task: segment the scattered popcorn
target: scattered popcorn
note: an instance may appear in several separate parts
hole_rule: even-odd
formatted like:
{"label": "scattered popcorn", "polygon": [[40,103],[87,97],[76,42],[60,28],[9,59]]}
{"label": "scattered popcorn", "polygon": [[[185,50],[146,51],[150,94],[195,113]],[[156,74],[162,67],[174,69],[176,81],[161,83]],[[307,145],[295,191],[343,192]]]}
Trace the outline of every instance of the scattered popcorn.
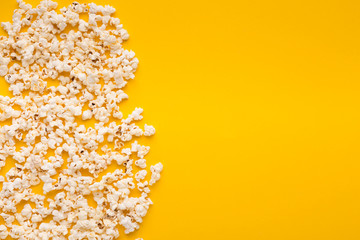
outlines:
{"label": "scattered popcorn", "polygon": [[[111,16],[116,10],[109,6],[99,6],[93,3],[85,4],[74,2],[69,6],[56,11],[58,4],[50,0],[44,0],[35,8],[21,0],[17,0],[20,8],[14,11],[12,22],[1,23],[8,35],[0,37],[0,74],[8,84],[13,97],[0,96],[0,121],[11,120],[11,125],[4,124],[0,128],[0,169],[6,165],[6,159],[11,158],[15,161],[15,167],[11,168],[4,176],[0,176],[0,214],[5,225],[0,225],[0,239],[10,238],[15,239],[101,239],[108,240],[117,239],[120,235],[118,225],[124,226],[126,235],[138,229],[152,202],[149,196],[150,186],[159,180],[163,165],[158,163],[150,167],[151,177],[147,174],[145,157],[151,149],[135,141],[124,149],[124,145],[135,137],[155,135],[155,127],[146,124],[142,130],[135,122],[141,120],[143,109],[137,108],[125,118],[118,105],[129,96],[122,90],[129,80],[133,78],[138,65],[138,60],[134,52],[123,49],[122,44],[129,36],[118,19]],[[79,119],[96,121],[92,128],[79,123]],[[111,163],[119,164],[114,172],[103,174]],[[35,194],[31,188],[42,184],[43,194]],[[141,197],[131,197],[130,193],[140,191]],[[86,13],[90,18],[86,22],[79,17]],[[88,202],[89,197],[96,202],[96,206],[90,206]],[[49,86],[49,80],[56,81],[55,86]],[[23,208],[18,205],[25,201]],[[69,26],[71,30],[65,31]]]}

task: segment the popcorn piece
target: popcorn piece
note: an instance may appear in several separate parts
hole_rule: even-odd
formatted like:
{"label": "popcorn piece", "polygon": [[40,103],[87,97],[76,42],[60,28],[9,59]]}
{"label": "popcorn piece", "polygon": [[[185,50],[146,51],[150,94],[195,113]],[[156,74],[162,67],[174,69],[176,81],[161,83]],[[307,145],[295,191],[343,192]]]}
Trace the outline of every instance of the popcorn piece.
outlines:
{"label": "popcorn piece", "polygon": [[135,179],[139,182],[146,177],[147,173],[147,172],[146,170],[142,170],[140,171],[135,174]]}
{"label": "popcorn piece", "polygon": [[161,163],[157,163],[156,165],[150,167],[152,174],[151,179],[149,183],[151,185],[152,185],[160,179],[160,174],[163,169],[163,165]]}
{"label": "popcorn piece", "polygon": [[144,136],[151,136],[155,134],[155,128],[152,126],[145,124],[145,129]]}
{"label": "popcorn piece", "polygon": [[92,112],[89,110],[87,110],[83,112],[82,119],[85,120],[91,119],[92,115]]}
{"label": "popcorn piece", "polygon": [[9,234],[7,229],[6,226],[2,225],[0,225],[0,239],[6,239],[8,235]]}

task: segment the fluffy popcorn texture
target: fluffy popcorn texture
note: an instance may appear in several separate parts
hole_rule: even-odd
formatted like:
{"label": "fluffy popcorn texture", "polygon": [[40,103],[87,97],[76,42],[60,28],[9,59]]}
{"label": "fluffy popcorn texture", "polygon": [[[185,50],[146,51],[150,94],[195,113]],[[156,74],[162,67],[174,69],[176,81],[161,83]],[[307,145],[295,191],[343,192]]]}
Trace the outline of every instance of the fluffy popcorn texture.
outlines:
{"label": "fluffy popcorn texture", "polygon": [[[145,158],[150,148],[135,141],[129,144],[135,137],[150,136],[155,133],[155,128],[146,124],[143,131],[135,122],[142,119],[142,108],[137,108],[125,119],[118,104],[129,96],[122,91],[128,80],[133,78],[138,65],[134,52],[123,49],[122,42],[128,39],[129,35],[117,18],[111,16],[116,10],[109,6],[98,6],[92,3],[88,4],[74,3],[56,13],[57,3],[48,0],[44,0],[35,8],[21,0],[18,0],[19,8],[14,11],[12,23],[6,22],[1,24],[8,35],[0,37],[0,75],[5,78],[14,97],[0,96],[0,121],[7,121],[10,125],[3,124],[0,128],[0,169],[4,167],[8,158],[15,160],[15,166],[8,171],[5,177],[0,175],[0,215],[5,222],[0,227],[0,240],[9,236],[14,239],[115,239],[119,237],[118,225],[123,225],[126,234],[137,230],[152,203],[149,197],[150,186],[159,180],[163,167],[161,163],[150,166],[148,171]],[[105,172],[110,164],[118,164],[117,169],[113,172]],[[43,194],[33,193],[33,186],[42,186]],[[91,119],[96,122],[94,127],[86,127],[84,122]],[[81,20],[80,15],[88,14],[88,21]],[[88,199],[93,199],[97,206],[90,206]],[[141,191],[136,198],[130,194],[135,191]],[[49,80],[55,81],[57,86],[49,86]],[[114,147],[105,144],[110,142]],[[151,171],[151,177],[146,175]]]}

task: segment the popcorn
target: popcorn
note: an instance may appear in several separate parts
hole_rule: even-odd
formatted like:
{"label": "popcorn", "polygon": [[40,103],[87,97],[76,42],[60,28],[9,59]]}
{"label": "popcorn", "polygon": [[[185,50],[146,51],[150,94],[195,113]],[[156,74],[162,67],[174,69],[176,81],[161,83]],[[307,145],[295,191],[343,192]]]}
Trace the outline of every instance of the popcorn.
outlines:
{"label": "popcorn", "polygon": [[163,165],[161,163],[157,163],[156,165],[150,167],[152,174],[151,179],[149,183],[149,185],[152,185],[160,179],[160,174],[163,169]]}
{"label": "popcorn", "polygon": [[135,179],[139,182],[146,177],[147,173],[147,172],[146,170],[142,170],[140,171],[135,174]]}
{"label": "popcorn", "polygon": [[8,235],[9,234],[7,229],[6,226],[2,225],[0,225],[0,239],[6,239]]}
{"label": "popcorn", "polygon": [[140,160],[135,161],[135,165],[141,168],[146,168],[146,160],[144,159],[138,159]]}
{"label": "popcorn", "polygon": [[[150,192],[149,186],[158,181],[163,167],[161,162],[150,167],[151,175],[150,181],[145,180],[148,171],[145,158],[151,147],[140,145],[137,141],[129,142],[135,137],[155,135],[155,127],[145,124],[143,131],[135,122],[141,120],[143,109],[137,108],[125,118],[118,105],[129,96],[122,90],[126,85],[128,80],[133,79],[139,62],[133,51],[123,50],[122,43],[130,37],[118,19],[111,16],[116,10],[109,6],[99,6],[93,3],[83,4],[75,2],[56,13],[57,3],[50,0],[44,0],[35,8],[21,0],[17,0],[20,8],[14,11],[12,22],[1,23],[8,36],[0,38],[0,74],[10,86],[8,86],[14,97],[0,96],[0,121],[11,120],[11,125],[0,126],[0,168],[5,167],[7,158],[12,158],[17,162],[4,176],[0,176],[0,215],[4,221],[4,225],[0,225],[0,239],[12,238],[17,239],[98,239],[111,240],[119,237],[118,226],[123,225],[126,234],[138,229],[152,202],[148,196]],[[97,178],[114,162],[119,165],[117,170],[107,173],[97,182]],[[94,127],[87,127],[79,122],[79,118],[84,121],[91,119],[96,122]],[[32,190],[32,186],[42,185],[42,194],[35,194]],[[134,189],[141,191],[141,197],[129,197]],[[98,206],[89,206],[86,196],[92,197]],[[80,20],[80,14],[89,14],[89,21]],[[56,86],[49,86],[48,79],[52,79]],[[126,141],[131,143],[131,147],[124,148]],[[72,27],[71,31],[63,32],[68,26]],[[22,201],[26,202],[22,208],[18,206]],[[133,170],[133,164],[142,169]],[[22,142],[24,146],[18,147],[17,142]],[[113,143],[113,147],[107,145],[106,141]],[[110,25],[114,30],[107,30]]]}
{"label": "popcorn", "polygon": [[144,132],[144,136],[151,136],[155,134],[155,128],[152,126],[148,126],[150,125],[145,124],[144,129],[145,127]]}
{"label": "popcorn", "polygon": [[8,72],[8,67],[5,65],[1,65],[0,68],[0,76],[5,76]]}

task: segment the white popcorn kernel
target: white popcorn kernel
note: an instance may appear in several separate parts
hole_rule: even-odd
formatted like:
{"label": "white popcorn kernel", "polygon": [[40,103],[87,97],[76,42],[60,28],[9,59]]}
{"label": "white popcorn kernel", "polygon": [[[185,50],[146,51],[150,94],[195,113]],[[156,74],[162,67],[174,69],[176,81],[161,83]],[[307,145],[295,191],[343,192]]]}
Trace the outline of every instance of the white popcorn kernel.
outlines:
{"label": "white popcorn kernel", "polygon": [[135,178],[138,182],[145,178],[147,174],[147,171],[146,170],[142,170],[140,171],[135,174]]}
{"label": "white popcorn kernel", "polygon": [[83,120],[87,120],[92,118],[92,114],[91,110],[87,110],[83,112],[82,118]]}
{"label": "white popcorn kernel", "polygon": [[7,238],[9,234],[6,226],[2,225],[0,225],[0,239],[5,239]]}
{"label": "white popcorn kernel", "polygon": [[141,168],[146,168],[146,160],[144,159],[138,159],[140,160],[135,161],[135,165]]}
{"label": "white popcorn kernel", "polygon": [[144,136],[151,136],[155,134],[155,128],[152,126],[145,124],[145,130],[144,128],[145,132],[144,130]]}
{"label": "white popcorn kernel", "polygon": [[41,222],[42,221],[42,217],[41,216],[37,214],[33,214],[31,218],[31,221],[37,223],[37,222]]}
{"label": "white popcorn kernel", "polygon": [[60,91],[58,92],[64,95],[68,92],[68,88],[67,88],[64,86],[58,86],[57,89],[57,91]]}
{"label": "white popcorn kernel", "polygon": [[8,67],[5,65],[0,65],[0,76],[5,76],[8,72]]}
{"label": "white popcorn kernel", "polygon": [[53,139],[49,139],[48,144],[49,148],[54,149],[56,148],[56,141]]}
{"label": "white popcorn kernel", "polygon": [[26,204],[21,212],[21,215],[28,219],[30,218],[32,213],[32,209],[30,205],[31,204]]}
{"label": "white popcorn kernel", "polygon": [[149,184],[150,185],[152,185],[157,182],[160,178],[160,174],[163,169],[163,165],[161,163],[157,163],[156,165],[150,167],[152,173],[151,178]]}

